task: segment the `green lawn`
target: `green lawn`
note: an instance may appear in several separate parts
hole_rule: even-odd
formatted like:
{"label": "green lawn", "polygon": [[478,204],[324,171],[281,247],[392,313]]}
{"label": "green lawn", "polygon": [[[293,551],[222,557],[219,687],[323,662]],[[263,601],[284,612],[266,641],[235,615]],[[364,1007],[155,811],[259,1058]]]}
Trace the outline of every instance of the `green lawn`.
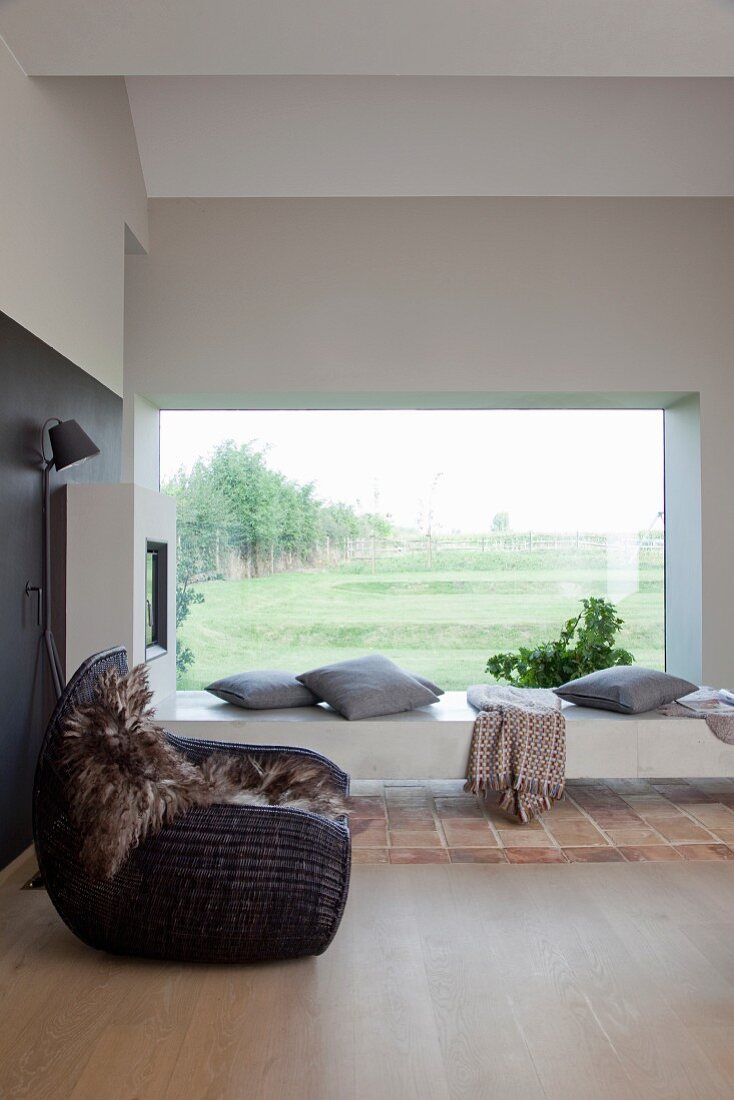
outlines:
{"label": "green lawn", "polygon": [[457,690],[487,679],[484,670],[487,658],[492,653],[542,641],[556,635],[563,621],[578,609],[581,596],[598,594],[613,599],[626,623],[619,642],[631,650],[639,664],[664,667],[663,568],[659,553],[641,563],[634,591],[621,598],[614,594],[633,587],[607,563],[604,550],[561,553],[440,555],[429,572],[420,556],[377,561],[375,574],[365,562],[318,572],[294,572],[241,581],[214,580],[197,586],[206,599],[194,607],[180,630],[182,641],[194,651],[195,663],[179,681],[180,690],[199,689],[224,674],[255,668],[276,667],[297,671],[377,650],[408,668],[433,678],[445,688]]}

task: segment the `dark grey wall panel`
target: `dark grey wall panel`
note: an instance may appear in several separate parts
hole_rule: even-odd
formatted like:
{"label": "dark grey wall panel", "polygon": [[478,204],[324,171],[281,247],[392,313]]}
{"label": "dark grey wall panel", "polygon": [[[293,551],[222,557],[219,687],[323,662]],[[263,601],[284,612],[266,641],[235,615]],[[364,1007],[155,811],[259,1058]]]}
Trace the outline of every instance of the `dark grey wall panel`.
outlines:
{"label": "dark grey wall panel", "polygon": [[80,466],[51,476],[54,489],[66,482],[119,481],[121,456],[122,399],[0,312],[0,648],[0,867],[16,856],[31,841],[31,793],[36,757],[51,703],[34,601],[24,595],[25,583],[41,584],[41,483],[39,447],[39,427],[48,417],[75,418],[101,449],[101,454]]}

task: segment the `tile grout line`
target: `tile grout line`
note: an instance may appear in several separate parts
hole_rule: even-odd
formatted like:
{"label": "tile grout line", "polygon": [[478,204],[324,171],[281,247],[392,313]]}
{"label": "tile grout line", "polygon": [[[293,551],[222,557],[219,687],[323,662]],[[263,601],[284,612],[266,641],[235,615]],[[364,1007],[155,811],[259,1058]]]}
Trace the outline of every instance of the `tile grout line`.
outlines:
{"label": "tile grout line", "polygon": [[493,836],[497,843],[497,847],[501,850],[507,850],[499,829],[489,814],[488,805],[486,794],[477,793],[473,796],[479,803],[484,818],[488,825]]}
{"label": "tile grout line", "polygon": [[[567,792],[566,797],[580,812],[601,834],[607,842],[607,845],[617,849],[617,846],[599,823],[596,822],[591,815]],[[599,845],[578,845],[581,847],[604,847]]]}
{"label": "tile grout line", "polygon": [[[685,816],[695,825],[709,832],[711,838],[707,840],[680,841],[676,842],[670,841],[663,837],[663,840],[668,844],[673,847],[677,844],[708,844],[713,839],[718,843],[724,844],[732,850],[731,846],[726,844],[713,830],[698,819],[689,811],[685,808],[685,804],[678,804],[674,803],[666,796],[655,791],[656,795],[671,806],[674,810],[679,812]],[[649,822],[647,818],[643,818],[650,828],[652,828],[659,836],[663,835]],[[627,801],[624,796],[620,795],[627,804],[634,810],[634,804]],[[732,824],[734,827],[734,812],[732,815]],[[674,813],[670,816],[676,816]]]}
{"label": "tile grout line", "polygon": [[450,847],[443,826],[443,822],[438,812],[436,804],[436,795],[431,790],[431,806],[434,818],[434,825],[444,848],[449,852],[449,861],[450,859]]}

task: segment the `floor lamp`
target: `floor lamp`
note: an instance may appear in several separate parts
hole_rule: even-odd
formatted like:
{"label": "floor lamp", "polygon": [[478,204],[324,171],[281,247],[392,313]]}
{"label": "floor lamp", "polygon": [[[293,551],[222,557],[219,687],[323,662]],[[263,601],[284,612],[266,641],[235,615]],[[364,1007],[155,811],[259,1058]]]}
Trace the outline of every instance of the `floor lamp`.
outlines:
{"label": "floor lamp", "polygon": [[[32,586],[28,581],[25,594],[38,593],[38,621],[43,627],[44,644],[50,667],[54,691],[57,699],[61,696],[65,681],[64,674],[51,626],[51,541],[50,518],[50,474],[53,467],[59,471],[76,465],[100,453],[99,449],[74,419],[63,421],[54,417],[46,421],[41,430],[41,444],[43,488],[43,577],[42,586]],[[46,455],[45,436],[47,428],[52,457]]]}

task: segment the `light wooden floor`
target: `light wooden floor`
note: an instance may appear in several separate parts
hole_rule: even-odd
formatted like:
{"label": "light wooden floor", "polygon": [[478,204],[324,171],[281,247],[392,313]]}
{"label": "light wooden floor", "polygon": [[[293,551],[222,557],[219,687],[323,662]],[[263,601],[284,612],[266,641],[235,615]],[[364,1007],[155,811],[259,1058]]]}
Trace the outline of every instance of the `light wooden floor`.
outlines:
{"label": "light wooden floor", "polygon": [[45,893],[17,891],[31,865],[14,870],[0,889],[0,1097],[124,1100],[221,1100],[419,1100],[518,1098],[726,1098],[734,1096],[734,863],[687,863],[542,866],[362,866],[355,870],[347,913],[335,943],[322,958],[253,967],[204,967],[169,965],[106,957],[78,944],[55,916]]}

